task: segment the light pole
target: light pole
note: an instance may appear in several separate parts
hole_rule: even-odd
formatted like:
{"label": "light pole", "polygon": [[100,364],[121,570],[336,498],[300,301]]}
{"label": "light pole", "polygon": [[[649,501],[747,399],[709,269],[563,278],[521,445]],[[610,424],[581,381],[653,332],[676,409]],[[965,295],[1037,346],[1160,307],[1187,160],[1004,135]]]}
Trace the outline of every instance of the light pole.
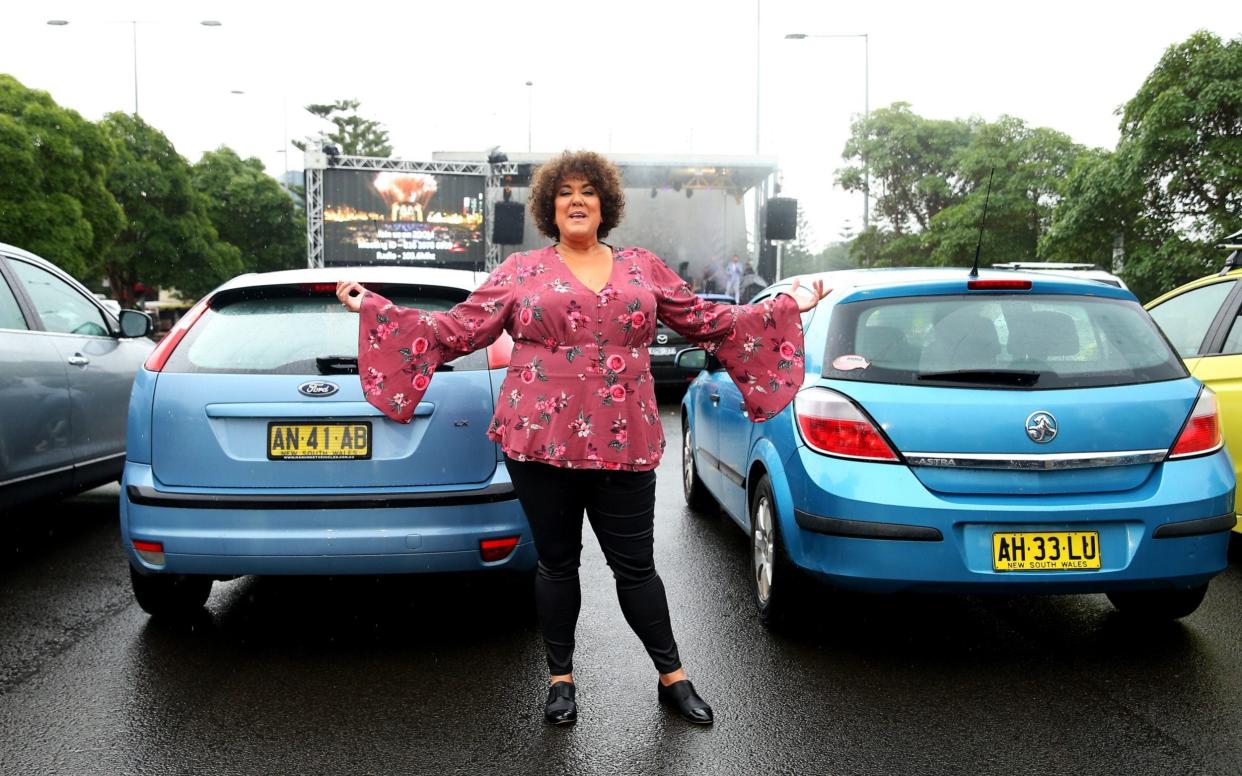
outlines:
{"label": "light pole", "polygon": [[532,138],[533,94],[533,81],[527,80],[525,84],[528,94],[528,153],[532,151]]}
{"label": "light pole", "polygon": [[[869,118],[869,37],[868,33],[852,34],[818,34],[790,33],[785,35],[785,40],[824,39],[862,38],[864,45],[864,122]],[[864,232],[869,228],[869,167],[865,149],[863,153],[864,173],[864,195],[863,228]]]}
{"label": "light pole", "polygon": [[[137,28],[139,24],[149,24],[158,22],[143,20],[115,20],[102,23],[127,23],[131,25],[132,54],[133,66],[134,94],[134,115],[139,116],[138,99],[138,55]],[[50,26],[62,27],[70,24],[70,20],[60,19],[52,19],[45,22]],[[198,23],[206,27],[222,27],[222,22],[215,20],[203,20]]]}
{"label": "light pole", "polygon": [[[288,153],[289,141],[287,104],[288,100],[286,94],[281,94],[282,114],[282,147],[276,153],[282,154],[283,158],[285,178],[287,179],[289,171]],[[237,96],[247,96],[247,91],[242,89],[231,89],[230,94]],[[287,182],[283,178],[281,182]]]}

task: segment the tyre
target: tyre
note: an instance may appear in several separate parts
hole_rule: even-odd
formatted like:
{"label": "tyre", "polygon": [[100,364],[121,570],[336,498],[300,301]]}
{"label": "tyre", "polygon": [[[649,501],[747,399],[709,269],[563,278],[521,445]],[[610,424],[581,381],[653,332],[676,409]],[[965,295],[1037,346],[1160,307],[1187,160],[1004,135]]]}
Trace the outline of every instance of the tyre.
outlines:
{"label": "tyre", "polygon": [[758,482],[750,500],[751,546],[750,578],[752,594],[760,620],[766,628],[775,629],[790,623],[793,615],[804,599],[808,581],[790,559],[780,530],[770,479],[765,473]]}
{"label": "tyre", "polygon": [[1186,589],[1165,589],[1145,591],[1120,591],[1107,593],[1108,599],[1118,611],[1127,616],[1149,620],[1170,620],[1182,618],[1194,612],[1202,602],[1209,587],[1206,583],[1197,587]]}
{"label": "tyre", "polygon": [[682,450],[683,459],[682,464],[683,493],[686,503],[692,510],[706,513],[716,508],[716,502],[698,475],[694,457],[694,447],[692,431],[688,422],[683,419]]}
{"label": "tyre", "polygon": [[131,565],[130,570],[131,587],[139,606],[152,617],[170,620],[187,620],[200,613],[210,594],[213,581],[211,577],[169,574],[142,574]]}

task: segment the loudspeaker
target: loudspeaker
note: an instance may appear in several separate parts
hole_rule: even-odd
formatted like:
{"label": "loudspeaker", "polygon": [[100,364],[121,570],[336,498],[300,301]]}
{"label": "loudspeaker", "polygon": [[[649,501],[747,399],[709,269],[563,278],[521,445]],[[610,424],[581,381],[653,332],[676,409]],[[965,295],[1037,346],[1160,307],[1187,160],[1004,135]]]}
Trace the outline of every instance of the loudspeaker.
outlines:
{"label": "loudspeaker", "polygon": [[519,245],[523,243],[524,229],[524,204],[517,202],[502,202],[495,202],[492,238],[492,243],[498,245]]}
{"label": "loudspeaker", "polygon": [[767,240],[789,240],[796,239],[797,200],[792,198],[777,197],[768,200],[765,234]]}

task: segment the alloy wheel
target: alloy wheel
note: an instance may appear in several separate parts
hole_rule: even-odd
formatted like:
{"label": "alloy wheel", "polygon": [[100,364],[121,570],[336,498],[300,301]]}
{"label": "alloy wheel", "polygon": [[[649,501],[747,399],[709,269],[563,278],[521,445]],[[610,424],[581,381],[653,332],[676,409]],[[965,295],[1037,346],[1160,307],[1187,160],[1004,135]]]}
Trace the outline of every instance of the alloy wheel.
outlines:
{"label": "alloy wheel", "polygon": [[771,592],[775,554],[775,538],[773,528],[773,515],[771,501],[767,494],[763,492],[757,499],[752,517],[753,525],[752,529],[753,569],[756,594],[760,606],[765,605],[771,596]]}

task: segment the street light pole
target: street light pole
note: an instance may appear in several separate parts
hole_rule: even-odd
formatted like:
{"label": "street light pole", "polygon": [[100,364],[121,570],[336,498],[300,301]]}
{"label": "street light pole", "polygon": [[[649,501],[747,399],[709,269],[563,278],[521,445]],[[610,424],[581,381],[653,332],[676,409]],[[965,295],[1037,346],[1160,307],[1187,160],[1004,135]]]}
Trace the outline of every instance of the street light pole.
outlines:
{"label": "street light pole", "polygon": [[756,99],[755,120],[755,152],[756,158],[760,153],[760,147],[761,83],[760,77],[761,53],[761,11],[760,0],[756,0],[756,82],[755,95]]}
{"label": "street light pole", "polygon": [[[157,23],[152,21],[140,20],[127,20],[131,27],[133,73],[134,91],[134,114],[136,118],[139,114],[139,103],[138,96],[139,92],[138,75],[138,54],[137,27],[139,23]],[[71,21],[63,19],[52,19],[46,21],[47,25],[60,27],[67,26]],[[222,22],[215,20],[201,20],[199,24],[206,27],[222,27]],[[127,23],[122,21],[110,21],[105,23]]]}
{"label": "street light pole", "polygon": [[137,36],[137,20],[131,20],[132,40],[132,51],[134,90],[134,113],[135,117],[139,116],[138,97],[138,59]]}
{"label": "street light pole", "polygon": [[[802,33],[790,33],[785,35],[786,40],[860,38],[864,43],[864,123],[869,119],[869,33],[853,34],[821,34],[813,35]],[[870,181],[868,160],[864,149],[863,153],[864,173],[864,195],[863,228],[864,232],[869,228],[869,221]]]}
{"label": "street light pole", "polygon": [[532,151],[532,135],[533,113],[533,81],[528,80],[525,83],[528,93],[528,153]]}

